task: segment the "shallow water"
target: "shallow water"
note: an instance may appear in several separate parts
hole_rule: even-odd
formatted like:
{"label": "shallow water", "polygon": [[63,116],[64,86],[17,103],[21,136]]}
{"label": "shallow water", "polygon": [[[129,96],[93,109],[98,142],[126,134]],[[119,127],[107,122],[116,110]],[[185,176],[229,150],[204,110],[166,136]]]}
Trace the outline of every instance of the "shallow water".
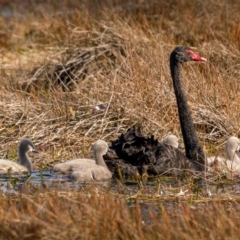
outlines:
{"label": "shallow water", "polygon": [[[10,193],[15,191],[22,192],[22,191],[26,192],[26,188],[34,190],[48,189],[49,190],[58,190],[67,191],[73,189],[77,189],[87,184],[88,183],[81,182],[77,182],[71,181],[69,175],[65,174],[53,174],[48,170],[44,170],[42,171],[33,171],[31,175],[31,176],[16,174],[10,174],[12,175],[4,174],[0,174],[0,190],[4,193]],[[98,183],[102,184],[101,185],[109,187],[109,181],[102,181]]]}
{"label": "shallow water", "polygon": [[[4,192],[8,191],[12,189],[18,191],[23,184],[30,184],[36,187],[41,188],[41,187],[45,188],[47,187],[51,189],[58,188],[66,189],[66,187],[75,189],[80,187],[84,185],[83,181],[77,183],[70,180],[69,175],[63,174],[53,174],[48,170],[43,170],[41,171],[33,171],[31,176],[23,175],[18,175],[10,174],[12,175],[4,174],[0,175],[0,189]],[[187,184],[174,178],[169,178],[167,177],[160,180],[161,181],[155,179],[145,182],[144,181],[145,194],[152,194],[153,191],[158,194],[163,195],[167,195],[175,188],[177,192],[181,188]],[[103,181],[97,182],[101,184],[108,183],[108,188],[110,183],[111,190],[119,192],[123,192],[126,194],[130,194],[137,191],[143,187],[142,182],[140,184],[136,181],[128,181],[122,182],[118,180],[113,180],[108,181]],[[220,186],[225,189],[230,188],[236,187],[236,184],[225,184]],[[212,192],[216,192],[216,184],[207,184],[208,187]],[[198,185],[204,188],[206,187],[206,182],[203,180],[198,180]],[[240,194],[240,189],[238,183],[237,186],[236,192]],[[159,189],[156,188],[160,185]],[[168,190],[170,186],[171,190]]]}
{"label": "shallow water", "polygon": [[147,199],[159,198],[164,200],[166,196],[168,200],[175,197],[180,197],[188,195],[196,195],[197,190],[201,192],[201,196],[210,197],[220,196],[228,194],[236,196],[240,194],[240,181],[231,182],[227,182],[219,184],[213,183],[210,184],[203,180],[198,180],[194,183],[194,187],[187,181],[181,181],[167,177],[149,180],[145,182],[129,181],[122,182],[122,181],[112,179],[107,181],[93,182],[72,182],[68,175],[62,174],[53,174],[48,170],[44,170],[42,171],[34,171],[31,176],[21,175],[0,175],[0,191],[3,193],[11,193],[16,192],[33,193],[39,190],[54,190],[67,191],[88,186],[98,186],[104,187],[119,194],[122,194],[129,197],[129,199],[135,199],[131,197],[140,192],[144,199],[143,202],[147,202]]}
{"label": "shallow water", "polygon": [[5,192],[21,191],[23,186],[27,184],[28,185],[34,186],[37,188],[43,188],[49,185],[54,185],[55,183],[70,182],[70,180],[67,176],[59,175],[52,175],[50,171],[45,170],[43,171],[33,171],[31,175],[32,176],[12,174],[11,175],[5,174],[0,175],[0,188],[2,192],[7,193]]}

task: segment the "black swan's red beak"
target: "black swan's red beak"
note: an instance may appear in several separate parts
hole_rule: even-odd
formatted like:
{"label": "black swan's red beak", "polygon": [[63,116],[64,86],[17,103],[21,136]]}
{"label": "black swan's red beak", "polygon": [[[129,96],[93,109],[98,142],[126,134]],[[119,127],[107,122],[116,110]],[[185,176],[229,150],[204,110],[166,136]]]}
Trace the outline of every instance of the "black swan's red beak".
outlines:
{"label": "black swan's red beak", "polygon": [[208,60],[198,55],[192,51],[190,50],[186,50],[186,52],[188,52],[191,56],[192,61],[206,61]]}

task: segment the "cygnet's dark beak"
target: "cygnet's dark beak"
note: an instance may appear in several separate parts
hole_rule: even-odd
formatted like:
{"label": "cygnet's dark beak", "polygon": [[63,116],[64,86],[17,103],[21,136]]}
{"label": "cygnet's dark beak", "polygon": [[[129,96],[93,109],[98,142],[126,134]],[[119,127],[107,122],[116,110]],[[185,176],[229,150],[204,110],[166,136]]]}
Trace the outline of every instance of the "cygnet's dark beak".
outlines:
{"label": "cygnet's dark beak", "polygon": [[33,148],[32,147],[32,152],[36,153],[40,153],[39,152],[37,149]]}

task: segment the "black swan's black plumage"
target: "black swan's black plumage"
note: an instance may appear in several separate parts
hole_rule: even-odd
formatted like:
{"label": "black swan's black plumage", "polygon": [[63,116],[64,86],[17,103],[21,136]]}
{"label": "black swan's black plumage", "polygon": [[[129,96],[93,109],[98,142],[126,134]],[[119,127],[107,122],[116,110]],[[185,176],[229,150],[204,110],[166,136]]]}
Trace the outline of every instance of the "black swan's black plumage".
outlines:
{"label": "black swan's black plumage", "polygon": [[180,79],[181,64],[188,61],[205,61],[205,59],[197,55],[189,48],[181,45],[173,50],[170,56],[170,67],[174,90],[177,102],[178,109],[181,128],[185,146],[186,156],[179,150],[164,143],[159,142],[153,138],[155,136],[146,137],[141,133],[140,129],[130,128],[126,133],[119,136],[117,140],[113,141],[111,148],[116,152],[117,158],[116,160],[105,158],[107,164],[110,170],[116,175],[118,175],[119,168],[124,176],[128,176],[138,172],[141,174],[145,171],[150,174],[155,175],[164,173],[173,174],[177,174],[181,173],[183,169],[190,169],[196,171],[203,171],[205,168],[205,155],[196,133],[188,104]]}
{"label": "black swan's black plumage", "polygon": [[140,128],[133,128],[128,129],[126,133],[120,135],[117,140],[113,141],[112,142],[110,149],[114,150],[117,157],[115,158],[111,158],[108,156],[104,156],[105,161],[107,165],[111,172],[113,172],[115,176],[119,176],[119,169],[124,177],[128,177],[132,175],[139,174],[146,172],[151,175],[168,174],[173,174],[177,175],[182,172],[183,169],[193,169],[194,167],[192,162],[188,160],[182,152],[174,147],[165,143],[160,142],[153,137],[155,136],[148,137],[144,136],[141,132]]}

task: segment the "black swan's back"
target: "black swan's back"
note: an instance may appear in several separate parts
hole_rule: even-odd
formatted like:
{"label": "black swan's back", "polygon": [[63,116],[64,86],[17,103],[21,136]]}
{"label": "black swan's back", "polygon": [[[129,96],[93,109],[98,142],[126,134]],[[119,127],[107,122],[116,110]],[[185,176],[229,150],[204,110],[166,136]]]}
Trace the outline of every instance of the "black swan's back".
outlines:
{"label": "black swan's back", "polygon": [[153,135],[151,137],[147,137],[142,134],[140,128],[133,128],[128,129],[126,133],[120,135],[117,140],[113,141],[110,147],[116,154],[116,158],[110,158],[105,155],[105,161],[109,168],[115,176],[119,176],[119,170],[123,176],[128,177],[135,174],[142,174],[146,172],[151,175],[168,174],[173,174],[177,175],[181,173],[183,169],[191,169],[196,170],[193,164],[184,155],[180,150],[172,146],[165,143],[162,143],[156,140]]}

